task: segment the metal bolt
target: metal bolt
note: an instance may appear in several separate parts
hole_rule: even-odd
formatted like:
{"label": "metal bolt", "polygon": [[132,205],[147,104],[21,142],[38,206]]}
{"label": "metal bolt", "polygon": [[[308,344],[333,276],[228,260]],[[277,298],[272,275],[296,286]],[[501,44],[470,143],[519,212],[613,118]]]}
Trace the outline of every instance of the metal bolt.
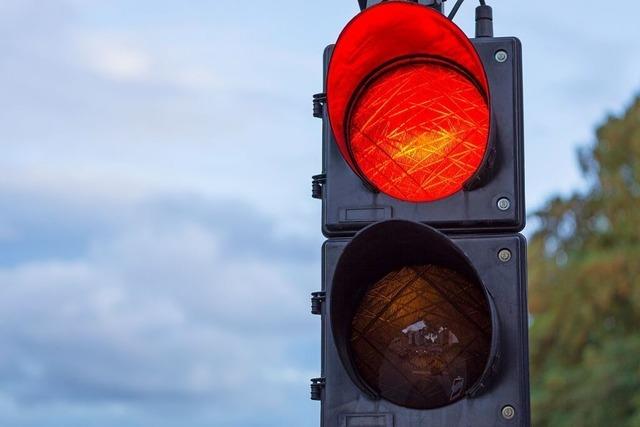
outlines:
{"label": "metal bolt", "polygon": [[506,263],[507,262],[511,260],[512,254],[510,250],[508,249],[502,249],[498,252],[498,256],[499,260]]}
{"label": "metal bolt", "polygon": [[501,413],[504,419],[510,420],[514,418],[515,416],[515,409],[513,406],[507,405],[502,408]]}
{"label": "metal bolt", "polygon": [[508,55],[506,51],[504,50],[498,50],[495,54],[495,60],[500,63],[503,63],[507,61],[508,57]]}
{"label": "metal bolt", "polygon": [[511,203],[509,199],[503,197],[498,200],[497,205],[498,209],[502,211],[506,211],[510,209],[511,205]]}

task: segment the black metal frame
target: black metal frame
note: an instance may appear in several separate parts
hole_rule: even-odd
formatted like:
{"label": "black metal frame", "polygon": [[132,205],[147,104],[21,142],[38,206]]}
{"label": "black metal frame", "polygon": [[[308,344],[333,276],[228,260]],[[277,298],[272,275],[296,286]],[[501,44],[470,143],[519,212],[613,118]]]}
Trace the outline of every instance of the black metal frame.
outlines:
{"label": "black metal frame", "polygon": [[[402,218],[424,223],[448,233],[470,233],[479,231],[496,232],[520,232],[525,226],[523,127],[522,112],[522,83],[521,46],[518,39],[510,37],[472,39],[486,70],[489,82],[492,117],[490,146],[495,148],[495,159],[492,166],[484,169],[486,176],[468,190],[463,190],[447,198],[429,203],[417,203],[405,202],[371,190],[347,164],[338,149],[333,136],[326,109],[323,112],[323,173],[327,177],[322,186],[322,232],[327,237],[349,236],[370,224],[381,220]],[[325,48],[324,60],[326,81],[326,72],[334,45]],[[498,199],[509,198],[510,208],[503,211],[498,208]],[[494,58],[497,51],[504,51],[508,54],[506,62],[499,62]]]}
{"label": "black metal frame", "polygon": [[[491,382],[483,385],[482,391],[455,403],[435,410],[421,410],[405,408],[381,399],[376,399],[365,393],[353,380],[340,356],[332,330],[331,305],[334,271],[345,248],[351,239],[345,238],[329,239],[323,246],[322,257],[323,261],[322,282],[326,298],[322,306],[322,389],[317,393],[321,401],[321,427],[345,427],[370,425],[384,427],[463,426],[486,427],[529,427],[528,330],[526,287],[526,240],[521,234],[505,235],[478,235],[456,236],[451,240],[469,259],[475,267],[493,300],[499,315],[500,340],[498,362]],[[502,414],[502,408],[508,405],[515,409],[515,417],[507,420]],[[504,249],[511,251],[512,257],[507,263],[500,260],[497,254]]]}
{"label": "black metal frame", "polygon": [[354,361],[349,342],[353,316],[370,286],[391,271],[407,266],[432,264],[451,268],[479,285],[484,292],[491,317],[491,350],[481,377],[468,389],[467,394],[472,396],[481,391],[495,372],[500,346],[500,326],[498,312],[491,294],[476,270],[473,263],[453,241],[433,228],[409,221],[391,220],[373,224],[360,232],[349,241],[337,263],[331,283],[332,292],[328,296],[331,301],[331,330],[343,365],[353,381],[368,396],[375,399],[380,398],[360,376],[354,367]]}
{"label": "black metal frame", "polygon": [[[321,427],[344,427],[367,426],[385,427],[462,426],[487,427],[530,427],[528,359],[528,333],[526,239],[518,233],[525,227],[522,72],[521,45],[516,37],[480,37],[472,40],[487,73],[491,111],[490,147],[495,150],[492,161],[467,188],[445,199],[427,203],[404,202],[374,190],[347,165],[336,145],[328,118],[325,92],[314,95],[314,116],[323,118],[323,146],[322,173],[313,178],[314,197],[322,199],[322,232],[328,239],[322,248],[322,290],[312,295],[312,313],[321,315],[322,353],[321,377],[312,380],[312,399],[321,400]],[[357,237],[357,233],[368,226],[392,219],[400,219],[426,224],[443,233],[441,241],[424,235],[425,251],[454,246],[460,250],[477,273],[495,308],[498,337],[492,341],[492,357],[482,378],[466,398],[447,406],[429,410],[420,410],[399,406],[380,398],[363,384],[354,370],[344,341],[336,330],[349,324],[349,307],[342,309],[336,304],[339,316],[332,315],[332,301],[348,298],[351,305],[358,304],[357,297],[344,294],[345,281],[334,288],[334,274],[347,245]],[[324,58],[325,91],[327,70],[333,48],[332,44],[325,49]],[[489,28],[490,8],[481,10],[483,29]],[[362,10],[383,0],[358,0]],[[498,207],[498,201],[505,198],[510,202],[506,209]],[[511,256],[501,260],[498,254],[506,248]],[[365,269],[373,263],[363,260],[363,265],[348,268]],[[381,248],[379,242],[365,242],[375,248]],[[507,406],[514,409],[514,416],[504,410]],[[420,4],[432,4],[432,0],[418,0]],[[506,52],[506,58],[495,54],[501,51]],[[394,235],[391,227],[384,232]],[[484,29],[479,35],[490,35]],[[363,290],[353,289],[355,295]]]}

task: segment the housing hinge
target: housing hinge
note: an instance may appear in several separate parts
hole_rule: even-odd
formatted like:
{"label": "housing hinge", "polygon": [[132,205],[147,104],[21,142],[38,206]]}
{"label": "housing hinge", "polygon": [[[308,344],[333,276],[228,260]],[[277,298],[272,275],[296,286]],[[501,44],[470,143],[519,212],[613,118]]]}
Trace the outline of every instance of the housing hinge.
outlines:
{"label": "housing hinge", "polygon": [[319,378],[315,378],[311,379],[311,393],[310,398],[317,401],[322,400],[322,392],[325,387],[326,380],[323,376]]}
{"label": "housing hinge", "polygon": [[312,176],[312,197],[316,199],[322,199],[323,195],[323,187],[326,182],[326,174],[322,173],[324,174],[320,174]]}
{"label": "housing hinge", "polygon": [[322,291],[317,292],[313,292],[311,295],[311,313],[315,315],[322,315],[322,307],[324,302],[326,298],[326,292]]}
{"label": "housing hinge", "polygon": [[323,118],[324,105],[325,105],[327,99],[327,95],[323,92],[324,93],[318,93],[313,95],[313,116],[317,118]]}

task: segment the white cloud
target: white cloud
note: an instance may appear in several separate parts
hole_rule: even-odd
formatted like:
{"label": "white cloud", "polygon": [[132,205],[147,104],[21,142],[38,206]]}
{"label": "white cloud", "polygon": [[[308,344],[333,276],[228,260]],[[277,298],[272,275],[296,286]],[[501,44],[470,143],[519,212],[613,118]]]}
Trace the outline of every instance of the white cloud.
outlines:
{"label": "white cloud", "polygon": [[143,81],[149,78],[150,71],[153,64],[150,55],[141,49],[122,43],[117,43],[107,40],[94,40],[85,45],[86,63],[92,70],[106,78],[124,82],[129,81]]}
{"label": "white cloud", "polygon": [[133,35],[125,33],[107,33],[79,33],[74,36],[74,40],[80,55],[80,65],[106,79],[119,83],[141,83],[180,88],[186,90],[212,90],[224,87],[220,78],[210,65],[199,56],[191,57],[183,52],[175,52],[158,50],[157,46],[151,47],[143,47],[143,40]]}

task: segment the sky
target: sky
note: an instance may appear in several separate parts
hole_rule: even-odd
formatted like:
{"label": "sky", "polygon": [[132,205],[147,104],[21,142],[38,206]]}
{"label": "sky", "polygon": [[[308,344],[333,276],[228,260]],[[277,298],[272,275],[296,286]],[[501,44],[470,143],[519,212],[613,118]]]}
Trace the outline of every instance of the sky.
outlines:
{"label": "sky", "polygon": [[[320,374],[320,321],[309,313],[309,293],[320,288],[320,202],[310,198],[310,177],[321,170],[321,122],[311,116],[311,95],[322,90],[322,51],[358,11],[356,0],[191,2],[162,0],[0,0],[0,424],[4,427],[125,427],[222,426],[227,427],[318,426],[320,404],[309,400],[309,379]],[[603,7],[601,2],[569,1],[552,3],[493,0],[496,35],[517,36],[523,41],[524,60],[527,203],[531,213],[551,196],[585,188],[575,158],[575,148],[593,143],[593,130],[610,114],[620,114],[640,87],[640,30],[637,25],[640,4],[628,0]],[[455,21],[468,32],[473,28],[473,1],[467,1]]]}

